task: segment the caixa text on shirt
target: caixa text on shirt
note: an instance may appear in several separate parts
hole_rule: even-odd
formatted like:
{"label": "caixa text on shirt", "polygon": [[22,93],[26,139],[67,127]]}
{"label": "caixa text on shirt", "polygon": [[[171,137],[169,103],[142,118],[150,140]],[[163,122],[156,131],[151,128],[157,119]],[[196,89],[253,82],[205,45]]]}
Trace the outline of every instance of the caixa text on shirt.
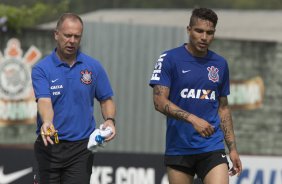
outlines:
{"label": "caixa text on shirt", "polygon": [[191,98],[196,99],[211,100],[215,100],[216,94],[215,96],[215,91],[203,89],[193,89],[183,88],[185,89],[181,90],[180,94],[182,98]]}
{"label": "caixa text on shirt", "polygon": [[62,93],[58,90],[63,89],[63,85],[52,85],[54,86],[50,86],[50,90],[52,91],[52,95],[56,96],[61,94]]}

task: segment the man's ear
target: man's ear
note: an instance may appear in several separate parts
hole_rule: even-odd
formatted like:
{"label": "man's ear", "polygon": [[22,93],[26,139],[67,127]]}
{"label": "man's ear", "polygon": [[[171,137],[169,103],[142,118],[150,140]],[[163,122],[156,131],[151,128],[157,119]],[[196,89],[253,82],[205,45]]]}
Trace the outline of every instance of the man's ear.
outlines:
{"label": "man's ear", "polygon": [[191,28],[188,24],[187,29],[188,32],[189,30],[190,32]]}
{"label": "man's ear", "polygon": [[190,26],[187,26],[187,33],[190,34],[191,28]]}
{"label": "man's ear", "polygon": [[56,41],[58,36],[58,31],[56,30],[54,30],[54,37]]}

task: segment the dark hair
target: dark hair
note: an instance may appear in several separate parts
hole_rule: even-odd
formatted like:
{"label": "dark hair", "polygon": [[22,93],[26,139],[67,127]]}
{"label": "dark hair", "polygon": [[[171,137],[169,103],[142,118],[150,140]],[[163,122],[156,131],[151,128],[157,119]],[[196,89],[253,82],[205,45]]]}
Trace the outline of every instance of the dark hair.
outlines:
{"label": "dark hair", "polygon": [[197,8],[192,11],[192,16],[191,14],[189,26],[193,26],[198,18],[203,20],[207,20],[213,23],[213,24],[215,28],[218,20],[217,14],[212,10],[207,8]]}
{"label": "dark hair", "polygon": [[82,25],[83,27],[83,22],[82,20],[77,14],[73,13],[65,13],[61,15],[57,22],[56,29],[56,30],[59,29],[59,28],[63,23],[66,19],[78,20]]}

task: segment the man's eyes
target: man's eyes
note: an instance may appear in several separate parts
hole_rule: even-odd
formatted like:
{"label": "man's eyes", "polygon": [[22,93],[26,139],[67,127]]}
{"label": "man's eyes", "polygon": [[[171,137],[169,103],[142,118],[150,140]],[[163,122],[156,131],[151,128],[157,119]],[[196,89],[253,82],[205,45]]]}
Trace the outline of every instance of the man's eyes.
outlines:
{"label": "man's eyes", "polygon": [[196,32],[200,33],[204,33],[205,32],[209,35],[213,35],[215,31],[206,31],[199,29],[195,29]]}
{"label": "man's eyes", "polygon": [[82,36],[78,35],[65,34],[64,36],[68,38],[70,38],[74,36],[76,38],[80,38]]}

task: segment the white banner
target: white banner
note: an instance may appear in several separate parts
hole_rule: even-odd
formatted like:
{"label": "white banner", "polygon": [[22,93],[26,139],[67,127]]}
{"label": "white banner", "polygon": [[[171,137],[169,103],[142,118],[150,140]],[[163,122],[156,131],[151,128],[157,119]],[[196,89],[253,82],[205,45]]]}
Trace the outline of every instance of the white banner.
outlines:
{"label": "white banner", "polygon": [[243,166],[243,170],[240,176],[238,177],[236,176],[230,177],[230,184],[282,184],[282,157],[266,156],[240,156]]}

